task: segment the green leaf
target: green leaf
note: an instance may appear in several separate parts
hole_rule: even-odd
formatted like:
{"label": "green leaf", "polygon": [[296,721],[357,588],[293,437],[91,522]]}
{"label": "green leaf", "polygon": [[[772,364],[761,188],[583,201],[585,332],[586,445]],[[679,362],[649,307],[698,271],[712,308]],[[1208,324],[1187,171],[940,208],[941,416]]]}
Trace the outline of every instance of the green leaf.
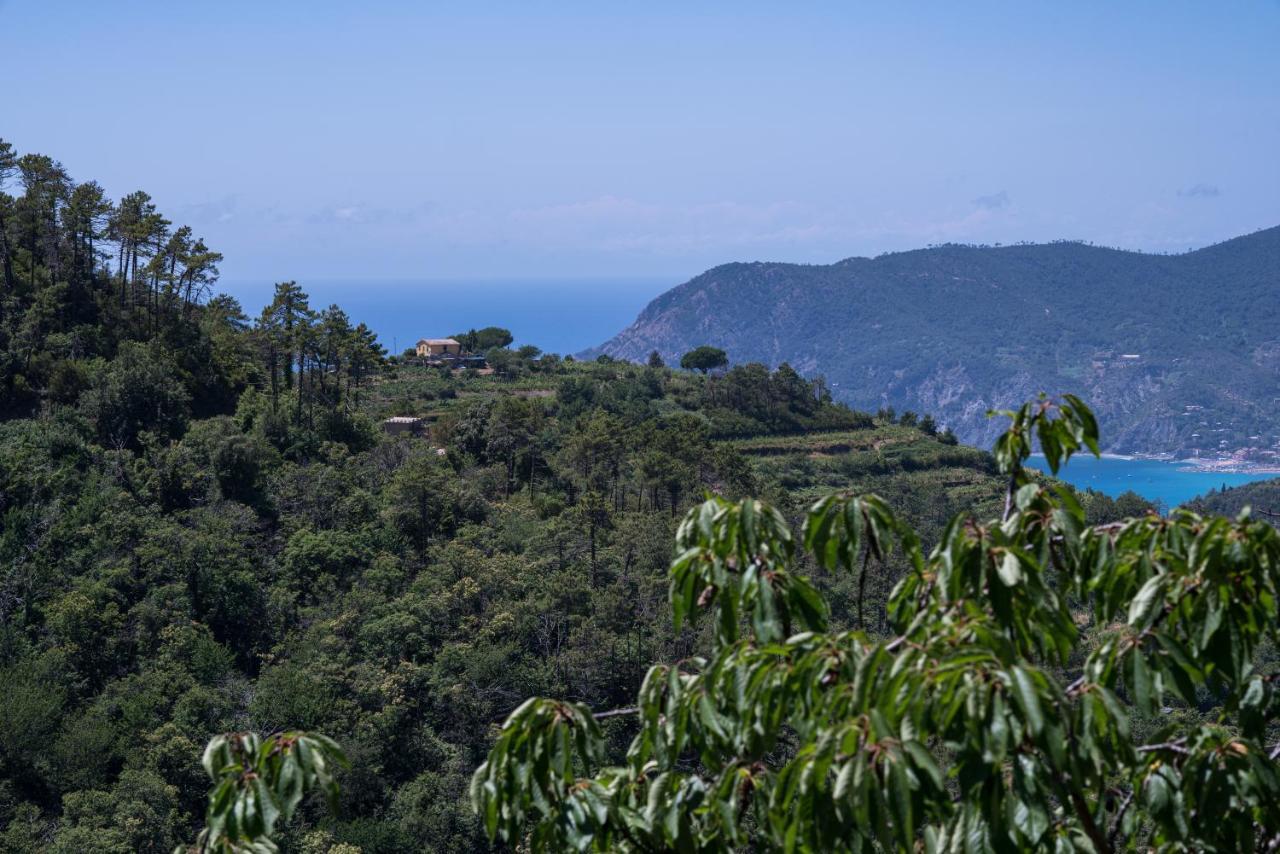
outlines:
{"label": "green leaf", "polygon": [[917,741],[912,740],[904,742],[904,748],[911,756],[914,766],[918,769],[925,772],[936,790],[941,790],[945,788],[945,781],[943,773],[936,761],[926,748]]}
{"label": "green leaf", "polygon": [[1143,789],[1143,797],[1149,811],[1154,815],[1159,816],[1165,813],[1170,803],[1170,791],[1169,786],[1163,775],[1157,772],[1149,774],[1144,782]]}
{"label": "green leaf", "polygon": [[1024,668],[1015,666],[1010,671],[1012,678],[1015,696],[1026,720],[1029,732],[1034,736],[1038,736],[1044,727],[1044,718],[1039,698],[1033,678]]}
{"label": "green leaf", "polygon": [[1022,579],[1022,569],[1021,562],[1016,554],[1006,550],[998,565],[998,574],[1001,580],[1006,586],[1013,587],[1020,583]]}
{"label": "green leaf", "polygon": [[1164,601],[1164,594],[1167,582],[1166,576],[1160,575],[1152,575],[1143,585],[1130,603],[1128,611],[1128,623],[1132,626],[1144,626],[1148,624]]}

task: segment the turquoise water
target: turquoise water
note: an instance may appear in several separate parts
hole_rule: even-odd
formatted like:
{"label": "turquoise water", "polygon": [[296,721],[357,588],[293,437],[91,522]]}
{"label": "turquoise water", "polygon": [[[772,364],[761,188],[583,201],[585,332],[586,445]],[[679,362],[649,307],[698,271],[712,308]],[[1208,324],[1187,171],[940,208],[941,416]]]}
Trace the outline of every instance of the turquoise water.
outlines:
{"label": "turquoise water", "polygon": [[[508,279],[504,280],[415,280],[362,282],[353,280],[298,280],[315,309],[337,302],[355,322],[363,322],[373,329],[389,352],[401,352],[422,337],[439,337],[492,325],[511,329],[517,345],[532,344],[547,352],[570,354],[599,345],[631,324],[649,301],[680,282],[673,280],[604,278],[569,280]],[[273,284],[265,281],[223,282],[219,287],[239,299],[250,317],[255,317],[272,298]]]}
{"label": "turquoise water", "polygon": [[[1059,477],[1079,488],[1091,488],[1111,496],[1117,496],[1127,491],[1132,491],[1149,500],[1162,502],[1168,508],[1174,507],[1208,491],[1277,477],[1273,474],[1220,473],[1191,470],[1176,462],[1106,457],[1099,459],[1086,455],[1075,457],[1059,471]],[[1035,456],[1030,461],[1030,465],[1043,471],[1048,470],[1043,457]]]}

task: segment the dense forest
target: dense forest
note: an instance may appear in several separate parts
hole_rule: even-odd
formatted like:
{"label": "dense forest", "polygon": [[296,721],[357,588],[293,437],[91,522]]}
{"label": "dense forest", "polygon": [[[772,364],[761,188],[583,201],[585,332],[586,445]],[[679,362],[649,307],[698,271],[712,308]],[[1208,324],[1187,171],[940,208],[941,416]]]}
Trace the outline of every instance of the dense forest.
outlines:
{"label": "dense forest", "polygon": [[930,412],[969,443],[988,447],[1002,428],[986,411],[1014,406],[1046,389],[1077,393],[1097,409],[1105,449],[1126,453],[1164,453],[1208,457],[1240,451],[1245,459],[1272,463],[1280,451],[1279,412],[1274,392],[1280,366],[1280,226],[1179,255],[1144,254],[1067,241],[999,246],[944,245],[822,265],[735,263],[715,267],[655,299],[629,327],[596,351],[637,361],[656,348],[668,360],[696,345],[714,345],[735,361],[787,362],[806,376],[825,374],[837,400],[872,409],[887,405]]}
{"label": "dense forest", "polygon": [[[0,148],[0,683],[0,851],[166,851],[193,840],[202,825],[209,782],[200,764],[204,744],[219,731],[311,728],[338,739],[351,761],[336,814],[309,799],[279,840],[292,851],[483,850],[491,845],[467,797],[467,784],[505,716],[528,694],[557,695],[608,708],[632,698],[651,661],[683,658],[709,642],[704,632],[672,627],[665,586],[676,522],[705,493],[766,495],[793,515],[830,484],[876,490],[895,499],[929,537],[963,506],[997,506],[1003,488],[991,456],[959,445],[927,415],[857,412],[832,402],[829,388],[792,370],[747,363],[706,375],[603,359],[585,363],[524,348],[509,350],[502,330],[471,331],[470,346],[487,349],[488,370],[453,371],[384,352],[371,332],[335,307],[312,307],[302,286],[285,281],[256,315],[215,290],[220,256],[189,229],[169,222],[142,191],[112,202],[94,182],[78,183],[52,158]],[[903,565],[890,561],[863,590],[838,577],[819,580],[841,619],[884,600]],[[390,414],[421,417],[423,435],[388,437],[378,423]],[[1114,518],[1124,508],[1098,495],[1087,495],[1094,518]],[[617,721],[616,744],[624,744],[630,724]]]}
{"label": "dense forest", "polygon": [[[674,592],[673,549],[718,549],[723,532],[695,536],[681,517],[742,519],[767,506],[769,548],[782,548],[788,526],[806,530],[831,493],[879,495],[863,508],[891,508],[902,547],[861,553],[861,572],[833,572],[835,547],[789,551],[768,577],[803,595],[794,623],[891,644],[928,549],[980,529],[952,520],[1010,515],[1009,450],[991,454],[962,445],[927,412],[857,411],[835,401],[826,380],[806,378],[788,365],[732,364],[706,351],[676,371],[656,352],[641,364],[546,355],[494,327],[457,334],[486,364],[457,369],[385,350],[337,306],[314,307],[298,282],[278,283],[269,304],[254,315],[215,289],[220,256],[185,227],[174,227],[140,191],[113,203],[94,183],[76,184],[56,161],[0,146],[0,233],[4,279],[0,307],[0,790],[0,851],[169,851],[197,840],[210,809],[210,780],[252,736],[211,742],[225,732],[262,734],[272,752],[297,729],[334,738],[348,760],[334,775],[336,806],[312,793],[273,835],[283,850],[322,854],[503,849],[521,843],[523,817],[499,826],[473,807],[473,772],[491,773],[530,715],[550,708],[526,697],[561,697],[568,709],[623,710],[592,723],[592,759],[621,763],[651,724],[632,713],[661,700],[647,686],[654,661],[679,667],[725,655],[729,621],[691,621],[692,610],[728,608],[718,587]],[[1018,469],[1018,518],[1117,530],[1122,523],[1176,538],[1136,495],[1113,500]],[[562,814],[540,839],[584,847],[613,845],[601,828],[568,827]],[[1196,683],[1201,705],[1177,706],[1179,722],[1214,714],[1227,690],[1212,673]],[[689,844],[678,807],[674,835],[637,851]],[[414,416],[418,430],[392,435],[382,424],[388,416]],[[792,735],[768,746],[770,764],[796,755]],[[706,844],[747,844],[732,831],[708,826]],[[1134,728],[1150,734],[1159,717],[1146,697]],[[782,624],[744,620],[771,642]],[[1052,489],[1070,511],[1064,517],[1039,495]],[[525,788],[542,783],[536,771],[515,776]],[[692,756],[669,756],[684,773]],[[838,552],[857,566],[857,546]],[[1025,576],[1002,563],[1001,578]]]}

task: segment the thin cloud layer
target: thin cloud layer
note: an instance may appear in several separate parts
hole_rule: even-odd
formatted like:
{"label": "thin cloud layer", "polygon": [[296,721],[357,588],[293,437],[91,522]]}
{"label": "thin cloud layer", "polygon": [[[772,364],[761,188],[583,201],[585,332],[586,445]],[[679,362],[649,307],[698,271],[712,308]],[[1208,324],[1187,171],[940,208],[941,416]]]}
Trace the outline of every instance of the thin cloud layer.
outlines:
{"label": "thin cloud layer", "polygon": [[1215,185],[1203,183],[1198,183],[1178,191],[1179,197],[1203,199],[1215,198],[1221,195],[1221,189]]}
{"label": "thin cloud layer", "polygon": [[1011,203],[1008,193],[1003,190],[996,193],[975,198],[972,203],[976,207],[988,210],[997,210],[1007,208]]}

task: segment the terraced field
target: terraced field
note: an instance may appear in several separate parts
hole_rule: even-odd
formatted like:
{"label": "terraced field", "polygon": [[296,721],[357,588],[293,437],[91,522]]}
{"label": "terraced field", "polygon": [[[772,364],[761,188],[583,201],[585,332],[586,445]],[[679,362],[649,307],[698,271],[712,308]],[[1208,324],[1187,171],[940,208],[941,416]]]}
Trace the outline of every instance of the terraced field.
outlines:
{"label": "terraced field", "polygon": [[435,369],[403,364],[388,371],[374,381],[364,402],[367,413],[378,418],[394,415],[408,415],[433,420],[461,403],[472,400],[508,395],[524,398],[549,398],[555,396],[556,378],[537,375],[509,378],[486,376],[449,375]]}
{"label": "terraced field", "polygon": [[1003,498],[1003,486],[989,454],[970,447],[946,444],[918,429],[891,424],[880,424],[869,429],[732,440],[725,442],[749,458],[756,473],[769,491],[795,510],[835,489],[877,493],[890,502],[895,509],[921,524],[925,532],[939,531],[951,514],[965,507],[983,515],[998,512]]}

